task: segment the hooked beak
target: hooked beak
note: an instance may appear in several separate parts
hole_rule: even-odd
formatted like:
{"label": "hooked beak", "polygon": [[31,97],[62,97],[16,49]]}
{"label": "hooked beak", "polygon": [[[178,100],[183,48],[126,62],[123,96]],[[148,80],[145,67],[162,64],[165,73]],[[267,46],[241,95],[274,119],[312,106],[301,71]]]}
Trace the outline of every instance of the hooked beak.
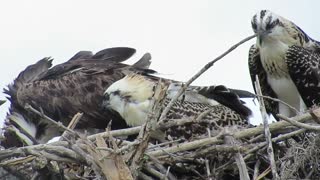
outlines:
{"label": "hooked beak", "polygon": [[257,36],[257,42],[260,46],[261,45],[265,38],[270,32],[271,34],[271,31],[261,30],[262,29],[258,30],[256,34]]}

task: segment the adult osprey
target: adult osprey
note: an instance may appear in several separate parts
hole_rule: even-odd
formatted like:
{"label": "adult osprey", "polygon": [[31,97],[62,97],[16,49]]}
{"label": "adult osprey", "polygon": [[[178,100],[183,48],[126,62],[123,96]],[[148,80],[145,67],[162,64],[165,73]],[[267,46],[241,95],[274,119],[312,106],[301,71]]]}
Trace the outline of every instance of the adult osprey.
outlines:
{"label": "adult osprey", "polygon": [[[319,66],[319,59],[317,53],[320,53],[320,43],[311,38],[296,25],[292,22],[267,10],[262,10],[252,17],[252,27],[254,32],[258,34],[256,44],[251,47],[249,51],[249,68],[251,77],[253,82],[255,81],[255,76],[258,75],[261,86],[262,94],[271,97],[277,98],[287,103],[300,112],[315,104],[319,104],[320,99]],[[264,99],[266,106],[268,112],[274,115],[280,113],[289,117],[295,116],[296,112],[283,103],[279,103],[268,99]]]}
{"label": "adult osprey", "polygon": [[61,131],[40,116],[26,110],[24,105],[29,104],[54,120],[61,121],[64,125],[68,125],[74,115],[78,112],[84,113],[76,128],[85,130],[96,129],[104,130],[111,118],[113,119],[112,128],[124,128],[126,125],[122,118],[113,115],[101,107],[104,92],[106,88],[114,82],[122,78],[129,73],[152,73],[153,71],[148,69],[151,57],[149,53],[145,54],[137,63],[131,66],[121,63],[130,57],[135,53],[135,49],[124,47],[116,47],[103,50],[93,55],[90,51],[82,51],[78,53],[68,61],[50,68],[52,65],[52,58],[45,58],[30,66],[20,73],[13,83],[9,85],[5,92],[9,97],[11,104],[10,110],[5,120],[4,131],[4,135],[5,139],[0,144],[6,147],[27,145],[46,142],[55,136],[59,135]]}
{"label": "adult osprey", "polygon": [[[181,98],[176,102],[167,115],[167,119],[195,118],[207,110],[212,109],[209,113],[202,118],[199,122],[193,123],[173,129],[166,129],[166,133],[172,137],[188,139],[192,137],[198,138],[207,133],[207,129],[217,129],[217,126],[230,126],[235,125],[243,127],[248,127],[248,117],[252,112],[241,102],[236,94],[223,86],[211,87],[189,87],[181,100]],[[158,97],[154,90],[159,81],[159,78],[152,76],[143,76],[135,74],[128,75],[112,84],[104,93],[104,106],[115,111],[126,121],[129,126],[135,126],[142,125],[146,120],[151,104],[153,97],[157,99]],[[166,90],[167,95],[165,101],[166,104],[172,99],[181,87],[181,83],[172,81],[170,80],[162,79],[161,84]],[[229,105],[229,107],[218,102],[219,101]],[[219,97],[217,102],[215,97]]]}

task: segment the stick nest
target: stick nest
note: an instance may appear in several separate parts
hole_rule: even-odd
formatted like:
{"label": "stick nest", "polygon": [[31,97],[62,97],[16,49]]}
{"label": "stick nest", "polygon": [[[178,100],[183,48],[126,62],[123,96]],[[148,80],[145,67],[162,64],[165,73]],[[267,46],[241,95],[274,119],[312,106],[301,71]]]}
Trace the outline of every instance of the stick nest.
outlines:
{"label": "stick nest", "polygon": [[[88,136],[74,132],[66,131],[60,140],[52,143],[35,145],[1,150],[0,155],[2,174],[1,178],[10,178],[14,176],[21,179],[143,179],[239,179],[241,169],[245,168],[250,179],[272,178],[269,156],[266,151],[267,145],[264,135],[264,128],[260,126],[243,129],[237,129],[233,127],[223,128],[218,135],[187,141],[174,140],[158,143],[152,138],[146,138],[154,131],[148,129],[146,124],[145,126],[113,131],[106,130],[106,132]],[[270,124],[277,172],[281,178],[288,179],[319,179],[320,175],[319,161],[320,153],[320,140],[317,131],[297,127],[284,120]],[[312,114],[308,113],[289,119],[301,123],[312,119],[318,110],[314,110]],[[138,137],[131,142],[119,137],[128,135],[139,132]],[[244,163],[238,163],[242,159]]]}

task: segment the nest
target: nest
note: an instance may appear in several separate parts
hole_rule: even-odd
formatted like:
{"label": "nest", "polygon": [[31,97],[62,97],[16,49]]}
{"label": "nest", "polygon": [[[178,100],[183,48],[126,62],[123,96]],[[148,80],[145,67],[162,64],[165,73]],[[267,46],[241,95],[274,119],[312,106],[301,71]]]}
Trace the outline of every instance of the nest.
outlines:
{"label": "nest", "polygon": [[[242,129],[236,129],[232,127],[223,127],[218,135],[187,141],[174,140],[158,143],[152,139],[152,127],[150,122],[141,127],[137,127],[111,131],[107,129],[106,132],[88,136],[71,130],[81,116],[75,118],[58,141],[50,143],[0,150],[1,170],[1,179],[16,177],[18,179],[146,179],[244,179],[248,178],[253,179],[271,179],[273,175],[272,168],[276,169],[277,175],[284,179],[319,179],[320,175],[319,161],[320,153],[319,149],[320,139],[317,133],[320,127],[301,122],[314,119],[320,111],[319,109],[306,114],[274,123],[269,125],[274,156],[273,161],[269,155],[269,144],[264,136],[265,128],[261,126]],[[135,140],[129,141],[121,137],[139,133]],[[301,128],[301,124],[308,127]],[[270,164],[275,161],[274,167]]]}

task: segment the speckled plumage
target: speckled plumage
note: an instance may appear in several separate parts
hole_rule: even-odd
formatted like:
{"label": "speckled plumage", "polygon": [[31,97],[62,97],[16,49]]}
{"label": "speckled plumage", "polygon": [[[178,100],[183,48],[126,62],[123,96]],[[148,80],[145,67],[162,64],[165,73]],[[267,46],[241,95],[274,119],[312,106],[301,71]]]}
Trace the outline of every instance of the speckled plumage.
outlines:
{"label": "speckled plumage", "polygon": [[291,77],[295,83],[307,107],[311,107],[315,105],[320,105],[320,54],[302,47],[297,46],[293,46],[289,48],[286,54],[286,62],[289,68],[289,73]]}
{"label": "speckled plumage", "polygon": [[[199,138],[207,135],[207,129],[212,130],[217,130],[219,125],[222,127],[235,125],[241,127],[248,127],[249,123],[248,118],[250,110],[241,103],[238,96],[229,91],[228,93],[231,101],[238,102],[237,106],[241,106],[248,111],[246,114],[241,114],[227,106],[221,104],[214,99],[214,91],[208,91],[215,88],[194,87],[190,87],[180,100],[176,101],[166,117],[165,123],[173,119],[196,118],[202,113],[210,109],[212,110],[198,122],[192,122],[177,126],[172,127],[164,130],[167,136],[171,136],[173,139],[180,138],[188,139],[193,138]],[[137,75],[131,75],[133,76],[128,76],[114,83],[106,90],[104,104],[106,108],[112,109],[118,113],[131,126],[142,125],[146,120],[147,115],[150,108],[151,100],[153,97],[153,90],[157,83],[156,77],[141,76]],[[176,87],[177,82],[173,82],[169,80],[162,79],[161,81],[163,85],[168,87],[167,94],[167,98],[165,101],[165,106],[175,94],[178,89]],[[202,94],[206,94],[206,97],[198,93],[201,91]],[[208,98],[212,94],[212,99]],[[222,88],[221,91],[227,89]]]}
{"label": "speckled plumage", "polygon": [[171,127],[165,130],[166,135],[172,136],[172,139],[185,139],[189,140],[200,139],[208,136],[208,130],[210,130],[213,135],[215,131],[219,132],[219,128],[224,127],[236,126],[242,128],[249,127],[249,121],[238,113],[228,107],[221,104],[213,105],[206,104],[197,102],[189,102],[180,100],[180,101],[175,102],[173,107],[172,107],[167,115],[167,120],[164,121],[164,123],[168,122],[172,119],[196,118],[202,113],[210,109],[210,112],[197,122],[187,123],[182,126],[177,126]]}
{"label": "speckled plumage", "polygon": [[[255,76],[258,74],[263,95],[278,98],[294,107],[298,110],[303,111],[306,107],[310,107],[311,102],[307,102],[306,96],[312,97],[314,95],[306,93],[307,91],[302,92],[301,89],[308,90],[308,80],[303,82],[299,80],[306,78],[305,74],[299,72],[299,67],[294,68],[288,63],[295,64],[293,61],[299,61],[299,66],[308,65],[308,59],[300,57],[291,59],[293,53],[300,53],[298,49],[292,46],[304,48],[312,53],[320,53],[320,43],[311,38],[296,25],[292,22],[267,10],[262,10],[252,17],[252,27],[254,32],[258,34],[256,44],[251,47],[249,51],[249,68],[252,81],[255,82]],[[276,114],[280,113],[290,117],[296,115],[294,111],[283,104],[266,99],[264,99],[268,113]],[[317,78],[316,76],[307,76],[312,79]],[[289,57],[288,53],[292,54]]]}

